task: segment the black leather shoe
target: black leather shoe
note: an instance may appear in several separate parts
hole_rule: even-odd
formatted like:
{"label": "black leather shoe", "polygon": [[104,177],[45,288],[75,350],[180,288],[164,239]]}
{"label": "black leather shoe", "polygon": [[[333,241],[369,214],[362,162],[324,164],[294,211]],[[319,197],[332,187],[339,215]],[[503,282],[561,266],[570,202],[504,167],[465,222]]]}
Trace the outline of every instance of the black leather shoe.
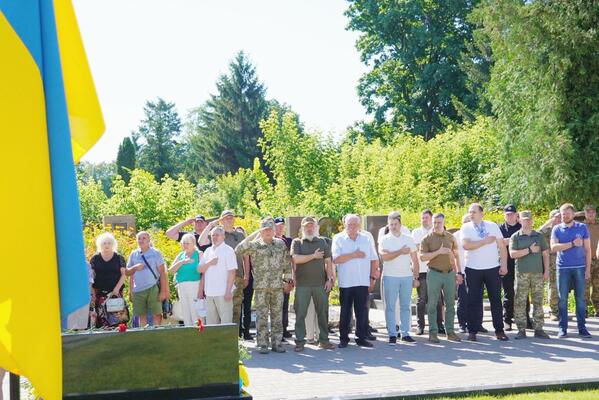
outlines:
{"label": "black leather shoe", "polygon": [[512,323],[505,322],[504,327],[505,327],[505,331],[511,331],[513,330],[512,325]]}
{"label": "black leather shoe", "polygon": [[509,339],[505,334],[504,332],[499,332],[495,334],[497,335],[496,336],[497,340],[504,341],[508,341]]}
{"label": "black leather shoe", "polygon": [[438,329],[438,333],[441,334],[446,334],[446,330],[444,326],[443,325],[439,325]]}
{"label": "black leather shoe", "polygon": [[478,333],[488,333],[488,330],[481,325],[478,330]]}
{"label": "black leather shoe", "polygon": [[424,327],[418,327],[416,333],[418,335],[423,335],[424,333]]}
{"label": "black leather shoe", "polygon": [[373,348],[373,344],[366,340],[361,339],[357,339],[356,342],[357,345],[361,347]]}
{"label": "black leather shoe", "polygon": [[286,329],[283,333],[283,337],[286,338],[292,338],[292,334],[288,331]]}
{"label": "black leather shoe", "polygon": [[476,334],[477,333],[469,333],[468,340],[474,342],[476,342],[477,341]]}
{"label": "black leather shoe", "polygon": [[376,341],[377,339],[374,335],[370,334],[369,333],[366,337],[366,339],[372,341]]}
{"label": "black leather shoe", "polygon": [[342,341],[338,344],[338,348],[346,348],[348,346],[348,342],[344,341]]}
{"label": "black leather shoe", "polygon": [[378,329],[368,326],[370,327],[368,329],[370,333],[378,333]]}

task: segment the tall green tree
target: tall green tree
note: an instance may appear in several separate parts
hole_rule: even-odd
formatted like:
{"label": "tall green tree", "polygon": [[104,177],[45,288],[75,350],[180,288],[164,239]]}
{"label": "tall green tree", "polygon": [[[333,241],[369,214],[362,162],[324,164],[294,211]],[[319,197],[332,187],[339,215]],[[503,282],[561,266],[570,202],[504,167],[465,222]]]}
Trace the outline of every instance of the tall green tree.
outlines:
{"label": "tall green tree", "polygon": [[477,1],[451,0],[438,1],[422,0],[351,0],[346,14],[349,18],[348,30],[361,32],[356,44],[361,56],[361,60],[371,68],[360,80],[358,87],[359,96],[368,113],[373,114],[376,124],[390,123],[393,127],[401,127],[428,140],[445,127],[448,121],[459,122],[463,119],[458,107],[475,108],[477,104],[476,92],[468,88],[466,73],[459,67],[468,44],[472,39],[472,27],[467,18]]}
{"label": "tall green tree", "polygon": [[136,153],[135,146],[130,137],[125,137],[119,147],[116,160],[117,172],[123,179],[126,184],[129,183],[131,171],[135,169],[136,163]]}
{"label": "tall green tree", "polygon": [[597,2],[578,0],[535,0],[531,1],[509,0],[486,0],[476,12],[483,34],[492,50],[494,62],[489,83],[489,96],[503,141],[502,194],[505,199],[539,205],[553,206],[565,200],[581,203],[599,198],[599,165],[596,160],[599,149],[599,60],[596,53],[599,48],[599,9]]}
{"label": "tall green tree", "polygon": [[196,161],[190,163],[191,174],[201,177],[212,177],[229,172],[234,172],[241,168],[251,168],[255,157],[260,155],[257,141],[261,134],[259,123],[268,113],[268,104],[265,98],[266,89],[259,80],[254,67],[246,55],[241,50],[230,64],[228,73],[220,76],[216,84],[217,93],[212,95],[208,101],[190,114],[187,141],[191,159]]}
{"label": "tall green tree", "polygon": [[180,172],[177,164],[176,151],[178,144],[177,140],[181,132],[181,121],[175,108],[175,104],[167,102],[159,97],[155,102],[147,101],[144,110],[144,118],[141,122],[137,131],[133,133],[133,139],[138,150],[137,154],[138,166],[154,175],[155,179],[160,180],[167,174],[172,176]]}
{"label": "tall green tree", "polygon": [[79,163],[76,167],[77,176],[82,182],[87,183],[93,181],[98,183],[106,195],[110,195],[110,188],[112,184],[112,181],[116,173],[116,166],[115,162],[107,162],[93,163],[84,161]]}

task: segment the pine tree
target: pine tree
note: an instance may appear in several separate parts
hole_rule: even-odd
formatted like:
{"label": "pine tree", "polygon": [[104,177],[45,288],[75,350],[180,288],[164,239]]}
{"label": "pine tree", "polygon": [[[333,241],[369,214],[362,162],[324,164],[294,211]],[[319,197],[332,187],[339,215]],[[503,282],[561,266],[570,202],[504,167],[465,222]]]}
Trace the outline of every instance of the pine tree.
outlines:
{"label": "pine tree", "polygon": [[125,137],[119,147],[116,162],[117,168],[117,172],[128,185],[130,177],[130,171],[135,169],[136,164],[136,160],[135,147],[130,137]]}

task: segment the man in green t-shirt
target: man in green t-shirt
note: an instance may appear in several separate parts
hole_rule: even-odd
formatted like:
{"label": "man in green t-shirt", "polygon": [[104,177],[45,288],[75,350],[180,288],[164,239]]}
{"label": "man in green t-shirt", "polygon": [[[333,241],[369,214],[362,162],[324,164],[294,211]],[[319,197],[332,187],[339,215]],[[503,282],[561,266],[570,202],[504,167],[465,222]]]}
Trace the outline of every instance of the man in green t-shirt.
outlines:
{"label": "man in green t-shirt", "polygon": [[514,310],[515,320],[518,330],[515,339],[526,339],[526,304],[530,292],[532,299],[535,337],[546,339],[550,338],[543,329],[544,316],[543,304],[544,280],[549,279],[549,245],[542,234],[532,229],[532,212],[523,210],[520,214],[520,221],[522,228],[511,236],[509,246],[510,255],[515,261],[516,276]]}
{"label": "man in green t-shirt", "polygon": [[295,272],[296,289],[294,307],[296,318],[295,330],[296,340],[295,351],[299,352],[304,351],[306,330],[305,321],[310,301],[313,301],[318,320],[319,330],[319,347],[325,349],[335,349],[334,345],[329,342],[328,333],[328,298],[327,294],[333,286],[333,271],[327,266],[331,256],[331,249],[328,243],[321,237],[317,235],[316,220],[311,217],[304,217],[301,222],[302,230],[302,237],[294,239],[291,245],[291,255],[296,265]]}

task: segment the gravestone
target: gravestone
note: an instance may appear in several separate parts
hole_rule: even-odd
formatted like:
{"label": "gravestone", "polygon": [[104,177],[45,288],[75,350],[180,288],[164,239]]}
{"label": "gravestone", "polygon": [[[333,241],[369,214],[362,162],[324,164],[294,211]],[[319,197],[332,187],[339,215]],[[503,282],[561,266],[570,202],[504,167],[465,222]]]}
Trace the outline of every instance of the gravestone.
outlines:
{"label": "gravestone", "polygon": [[129,231],[136,234],[136,223],[134,215],[109,215],[107,216],[103,216],[102,222],[104,227],[110,227],[111,230]]}

